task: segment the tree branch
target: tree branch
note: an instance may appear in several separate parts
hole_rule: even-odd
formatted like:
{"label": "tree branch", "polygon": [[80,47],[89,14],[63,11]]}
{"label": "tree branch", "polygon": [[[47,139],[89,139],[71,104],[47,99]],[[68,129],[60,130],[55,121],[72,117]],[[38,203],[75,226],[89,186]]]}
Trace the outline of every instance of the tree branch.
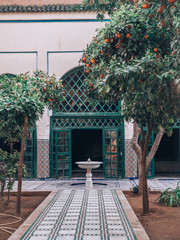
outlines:
{"label": "tree branch", "polygon": [[164,133],[164,129],[162,128],[160,128],[160,130],[155,139],[152,147],[151,148],[151,149],[147,157],[146,158],[146,167],[147,169],[152,160],[159,146],[161,140]]}
{"label": "tree branch", "polygon": [[145,155],[142,157],[146,158],[146,156],[148,148],[149,138],[150,140],[152,130],[150,124],[151,123],[148,123],[147,128],[147,134],[145,139],[144,148],[143,152],[144,151],[143,153]]}
{"label": "tree branch", "polygon": [[131,145],[136,154],[137,154],[138,158],[141,158],[141,149],[138,143],[138,139],[140,132],[140,128],[139,128],[137,123],[135,121],[133,124],[133,136],[131,140]]}

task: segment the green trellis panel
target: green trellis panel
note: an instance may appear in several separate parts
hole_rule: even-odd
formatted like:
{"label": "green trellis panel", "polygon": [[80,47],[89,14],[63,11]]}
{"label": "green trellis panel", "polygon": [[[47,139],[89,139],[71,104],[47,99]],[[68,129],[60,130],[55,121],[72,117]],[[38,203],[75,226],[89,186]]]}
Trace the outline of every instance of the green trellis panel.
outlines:
{"label": "green trellis panel", "polygon": [[94,102],[88,101],[87,94],[86,89],[85,91],[84,79],[87,77],[84,72],[83,67],[79,67],[72,70],[66,74],[62,77],[63,83],[63,91],[61,94],[63,95],[63,99],[59,105],[59,109],[57,112],[53,112],[53,114],[60,115],[65,115],[69,113],[78,114],[82,114],[82,113],[86,114],[101,115],[103,114],[120,115],[120,110],[121,112],[120,106],[121,106],[119,102],[113,103],[101,103],[98,101]]}
{"label": "green trellis panel", "polygon": [[180,119],[178,119],[174,125],[173,128],[179,128],[180,130]]}

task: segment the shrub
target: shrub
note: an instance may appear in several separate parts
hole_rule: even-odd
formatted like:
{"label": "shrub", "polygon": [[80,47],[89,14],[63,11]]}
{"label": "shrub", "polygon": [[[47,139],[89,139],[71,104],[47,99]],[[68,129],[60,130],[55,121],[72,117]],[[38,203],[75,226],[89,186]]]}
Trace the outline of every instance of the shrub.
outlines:
{"label": "shrub", "polygon": [[180,207],[180,180],[177,184],[177,185],[175,189],[169,188],[168,188],[162,193],[158,199],[156,199],[160,204],[164,204],[168,206],[175,207]]}

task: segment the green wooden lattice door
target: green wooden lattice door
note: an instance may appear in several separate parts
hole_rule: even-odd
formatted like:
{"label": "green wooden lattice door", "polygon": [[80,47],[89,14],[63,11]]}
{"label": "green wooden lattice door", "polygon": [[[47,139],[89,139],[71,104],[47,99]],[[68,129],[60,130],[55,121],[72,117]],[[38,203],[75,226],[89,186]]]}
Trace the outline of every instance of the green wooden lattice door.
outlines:
{"label": "green wooden lattice door", "polygon": [[120,158],[119,151],[119,134],[118,130],[103,130],[103,159],[103,166],[104,176],[108,178],[115,178],[119,177],[119,163],[120,165],[119,156]]}
{"label": "green wooden lattice door", "polygon": [[33,178],[37,176],[36,174],[37,170],[37,140],[36,127],[30,127],[32,128],[28,128],[27,132],[26,141],[26,145],[24,157],[24,163],[26,167],[27,173],[27,178]]}
{"label": "green wooden lattice door", "polygon": [[55,152],[54,153],[54,160],[55,160],[53,164],[55,168],[54,167],[55,173],[55,177],[71,177],[71,131],[69,130],[59,130],[54,132],[54,140],[53,138]]}

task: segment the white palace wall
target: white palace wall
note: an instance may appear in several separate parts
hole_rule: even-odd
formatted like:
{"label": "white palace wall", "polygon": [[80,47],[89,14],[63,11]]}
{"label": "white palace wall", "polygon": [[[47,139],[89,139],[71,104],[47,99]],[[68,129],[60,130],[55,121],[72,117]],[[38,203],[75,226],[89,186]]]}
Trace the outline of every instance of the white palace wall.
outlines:
{"label": "white palace wall", "polygon": [[[83,51],[96,33],[96,29],[104,26],[105,22],[96,22],[96,14],[91,12],[79,12],[77,13],[6,13],[0,14],[0,74],[8,73],[15,74],[24,73],[28,71],[31,73],[37,69],[43,70],[51,74],[55,74],[57,78],[61,78],[62,75],[71,69],[79,65],[79,60],[82,55]],[[44,113],[43,118],[37,121],[37,136],[38,144],[37,148],[38,152],[38,172],[37,177],[48,177],[49,175],[48,165],[49,157],[49,120],[52,112],[46,109]],[[126,177],[135,176],[137,171],[136,166],[136,157],[130,145],[130,141],[132,134],[132,124],[125,123],[125,138],[126,152],[125,157],[126,173]],[[42,172],[40,169],[45,159],[46,171]],[[128,169],[130,165],[132,165],[132,169]]]}

